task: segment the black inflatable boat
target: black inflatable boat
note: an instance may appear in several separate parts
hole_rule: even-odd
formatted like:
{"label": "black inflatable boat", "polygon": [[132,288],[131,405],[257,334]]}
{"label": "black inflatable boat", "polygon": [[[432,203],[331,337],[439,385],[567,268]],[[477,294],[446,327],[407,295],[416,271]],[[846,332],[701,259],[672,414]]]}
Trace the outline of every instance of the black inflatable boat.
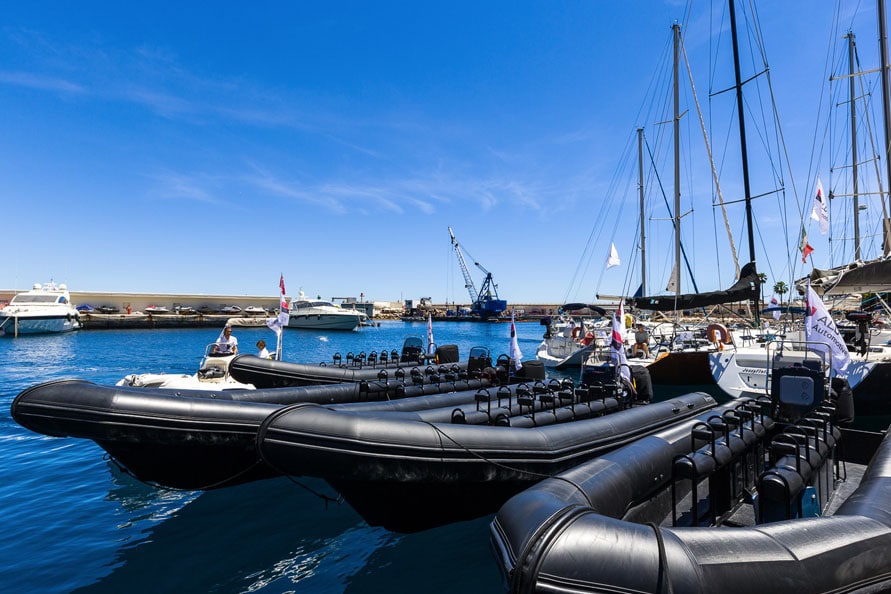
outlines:
{"label": "black inflatable boat", "polygon": [[634,405],[617,382],[575,387],[556,382],[515,385],[477,396],[475,409],[450,412],[450,418],[375,414],[310,405],[284,409],[269,416],[257,434],[260,454],[269,466],[289,475],[306,475],[324,478],[372,525],[380,525],[397,532],[411,532],[492,513],[511,496],[534,483],[716,406],[714,399],[707,394],[695,393],[648,405]]}
{"label": "black inflatable boat", "polygon": [[836,398],[828,393],[820,374],[794,368],[776,375],[770,399],[736,401],[639,440],[540,483],[508,500],[491,523],[491,540],[510,592],[677,592],[694,593],[883,592],[891,589],[891,442],[884,434],[850,430]]}

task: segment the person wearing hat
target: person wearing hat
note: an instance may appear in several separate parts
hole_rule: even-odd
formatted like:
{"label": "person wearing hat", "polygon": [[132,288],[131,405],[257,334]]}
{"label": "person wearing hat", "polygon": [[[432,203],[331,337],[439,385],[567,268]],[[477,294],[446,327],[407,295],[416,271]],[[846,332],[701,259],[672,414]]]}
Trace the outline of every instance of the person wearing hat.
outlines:
{"label": "person wearing hat", "polygon": [[231,326],[227,324],[222,333],[217,340],[214,349],[214,353],[221,355],[236,355],[238,352],[238,339],[233,335]]}

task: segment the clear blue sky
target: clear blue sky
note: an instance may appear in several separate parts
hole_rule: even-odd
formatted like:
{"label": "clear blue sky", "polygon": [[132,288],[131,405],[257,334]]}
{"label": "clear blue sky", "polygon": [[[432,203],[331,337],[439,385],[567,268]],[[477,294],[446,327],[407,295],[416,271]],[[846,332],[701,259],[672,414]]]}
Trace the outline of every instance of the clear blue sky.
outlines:
{"label": "clear blue sky", "polygon": [[[453,227],[479,287],[483,276],[473,257],[494,274],[501,297],[511,302],[555,302],[623,292],[639,283],[633,256],[637,215],[637,188],[615,189],[617,172],[637,126],[654,126],[644,106],[675,21],[684,21],[687,53],[702,66],[701,98],[733,78],[709,82],[710,4],[671,1],[355,2],[188,3],[8,2],[0,31],[0,194],[3,256],[0,289],[22,289],[51,278],[76,290],[276,295],[281,272],[290,292],[384,300],[431,297],[436,301],[469,301],[446,228]],[[801,203],[809,201],[815,172],[813,148],[834,7],[828,2],[785,0],[761,3],[760,16],[778,106]],[[690,248],[700,290],[723,288],[734,274],[713,261],[711,208],[705,207],[682,233],[700,237]],[[851,20],[869,68],[875,68],[875,9],[871,1]],[[664,290],[668,233],[653,231],[652,293]],[[777,256],[789,243],[769,209],[758,215],[768,250]],[[603,273],[609,242],[617,244],[624,264]],[[826,240],[810,227],[815,256],[828,255]],[[742,238],[739,207],[732,214],[737,243]],[[722,148],[724,161],[738,160],[738,148]],[[794,276],[779,263],[770,279]],[[792,206],[794,235],[800,227],[798,207]],[[660,173],[670,189],[672,174],[669,167]]]}

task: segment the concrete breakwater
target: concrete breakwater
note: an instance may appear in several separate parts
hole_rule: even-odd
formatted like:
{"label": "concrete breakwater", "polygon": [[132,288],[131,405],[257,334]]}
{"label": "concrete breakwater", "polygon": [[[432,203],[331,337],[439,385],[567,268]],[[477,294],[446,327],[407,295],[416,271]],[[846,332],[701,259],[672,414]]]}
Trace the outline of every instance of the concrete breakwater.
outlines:
{"label": "concrete breakwater", "polygon": [[[123,314],[108,314],[82,313],[80,317],[83,329],[89,330],[114,329],[142,329],[165,328],[190,328],[213,327],[222,328],[232,317],[231,315],[201,314],[194,315],[180,314],[145,314],[141,313]],[[252,325],[265,325],[265,318],[257,318],[257,323]]]}

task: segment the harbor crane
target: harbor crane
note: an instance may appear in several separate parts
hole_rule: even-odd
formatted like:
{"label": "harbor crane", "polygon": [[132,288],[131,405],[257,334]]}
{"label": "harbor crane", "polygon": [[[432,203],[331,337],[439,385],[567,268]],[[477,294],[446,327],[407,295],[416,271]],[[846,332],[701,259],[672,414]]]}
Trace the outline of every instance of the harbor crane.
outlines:
{"label": "harbor crane", "polygon": [[497,286],[493,280],[492,274],[474,259],[474,263],[486,276],[478,293],[463,256],[462,251],[450,225],[448,228],[451,239],[465,282],[465,287],[468,291],[472,303],[471,312],[483,318],[500,315],[507,307],[507,301],[499,299],[497,292]]}

